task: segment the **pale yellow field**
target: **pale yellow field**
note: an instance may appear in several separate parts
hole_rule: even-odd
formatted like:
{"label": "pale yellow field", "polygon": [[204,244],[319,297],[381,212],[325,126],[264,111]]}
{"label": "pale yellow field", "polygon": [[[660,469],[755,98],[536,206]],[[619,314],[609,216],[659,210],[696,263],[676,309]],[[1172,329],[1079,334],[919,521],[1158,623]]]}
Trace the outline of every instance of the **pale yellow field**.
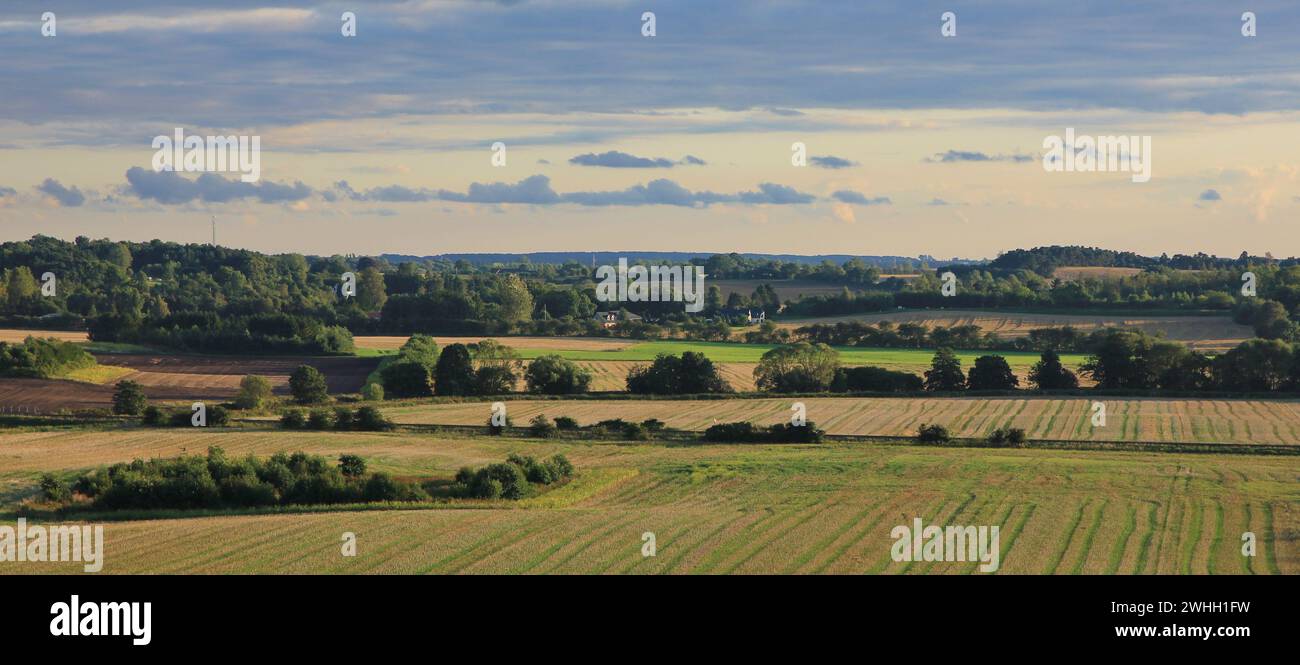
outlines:
{"label": "pale yellow field", "polygon": [[1224,351],[1254,336],[1251,327],[1236,324],[1228,316],[1125,316],[1003,313],[974,310],[947,310],[905,311],[818,318],[778,323],[780,327],[795,328],[818,323],[829,324],[854,321],[872,324],[884,320],[900,323],[918,323],[928,327],[966,325],[976,325],[984,332],[991,332],[1002,338],[1020,338],[1037,328],[1072,326],[1086,333],[1103,326],[1135,328],[1153,335],[1162,333],[1167,340],[1182,342],[1192,348],[1204,351]]}
{"label": "pale yellow field", "polygon": [[[983,437],[997,427],[1022,427],[1031,439],[1095,441],[1127,441],[1291,445],[1300,444],[1300,403],[1288,401],[1159,399],[1103,399],[1107,414],[1105,427],[1091,427],[1092,399],[1080,398],[955,397],[947,398],[776,398],[703,401],[667,400],[600,400],[506,401],[510,417],[521,426],[540,412],[551,418],[566,415],[586,424],[617,417],[634,422],[654,417],[677,429],[702,430],[716,423],[745,420],[766,425],[789,421],[793,401],[805,403],[808,418],[831,434],[895,436],[913,436],[922,423],[942,424],[958,437]],[[489,417],[490,402],[395,407],[386,411],[398,423],[480,425]]]}
{"label": "pale yellow field", "polygon": [[79,342],[88,342],[88,334],[83,331],[55,331],[12,329],[0,329],[0,342],[21,343],[29,336],[40,338],[54,338],[62,341]]}
{"label": "pale yellow field", "polygon": [[[647,444],[430,437],[410,433],[376,434],[134,430],[130,431],[0,433],[0,482],[10,498],[33,490],[38,472],[68,470],[143,456],[169,456],[218,444],[236,455],[301,449],[326,455],[357,452],[375,468],[399,474],[450,476],[459,465],[480,465],[514,452],[543,456],[562,451],[579,471],[572,483],[536,498],[472,508],[237,516],[106,522],[104,574],[127,573],[974,573],[976,562],[901,562],[892,560],[890,529],[919,517],[927,524],[998,525],[1001,573],[1300,574],[1300,469],[1295,458],[1079,451],[964,449],[867,444],[670,446]],[[79,573],[76,563],[0,563],[0,573]],[[1240,535],[1247,530],[1258,535],[1257,557],[1241,556]],[[341,556],[342,533],[357,534],[357,557]],[[641,556],[645,532],[655,534],[655,557]]]}

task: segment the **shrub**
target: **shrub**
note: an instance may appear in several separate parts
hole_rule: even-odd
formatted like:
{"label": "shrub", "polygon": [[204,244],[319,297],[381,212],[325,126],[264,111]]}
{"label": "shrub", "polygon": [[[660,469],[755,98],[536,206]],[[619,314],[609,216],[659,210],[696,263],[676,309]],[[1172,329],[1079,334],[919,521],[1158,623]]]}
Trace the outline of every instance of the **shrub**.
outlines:
{"label": "shrub", "polygon": [[872,366],[842,368],[832,389],[843,392],[915,392],[923,389],[923,380],[918,376],[909,372],[895,371]]}
{"label": "shrub", "polygon": [[333,414],[329,411],[322,409],[311,410],[306,425],[308,429],[317,430],[323,430],[332,428],[334,424]]}
{"label": "shrub", "polygon": [[335,407],[333,414],[333,425],[335,429],[343,431],[351,429],[354,424],[354,415],[352,411],[346,407]]}
{"label": "shrub", "polygon": [[261,409],[271,397],[272,389],[268,380],[260,376],[254,375],[246,375],[241,381],[239,391],[234,401],[237,408],[248,410]]}
{"label": "shrub", "polygon": [[577,430],[580,426],[576,420],[567,416],[559,416],[554,419],[555,426],[560,430]]}
{"label": "shrub", "polygon": [[379,383],[370,383],[363,387],[361,394],[363,400],[368,401],[383,401],[385,398],[385,392],[383,386]]}
{"label": "shrub", "polygon": [[352,421],[352,424],[355,429],[366,431],[387,431],[394,428],[394,423],[385,417],[379,409],[373,406],[363,406],[358,408]]}
{"label": "shrub", "polygon": [[398,482],[386,473],[378,472],[371,475],[365,484],[362,494],[363,499],[370,502],[387,501],[419,501],[428,499],[428,495],[415,485]]}
{"label": "shrub", "polygon": [[997,428],[987,437],[987,443],[998,446],[1003,446],[1007,445],[1016,446],[1023,444],[1026,440],[1026,435],[1024,430],[1019,428]]}
{"label": "shrub", "polygon": [[281,417],[280,422],[282,426],[287,429],[303,429],[306,423],[306,420],[302,410],[298,409],[291,409],[284,412]]}
{"label": "shrub", "polygon": [[338,456],[338,469],[343,474],[343,478],[359,478],[365,476],[365,460],[359,456],[348,453]]}
{"label": "shrub", "polygon": [[650,433],[641,423],[628,423],[624,428],[622,434],[626,440],[642,441],[650,439]]}
{"label": "shrub", "polygon": [[163,424],[164,418],[163,412],[156,406],[150,405],[144,409],[142,417],[142,424],[152,426],[158,426]]}
{"label": "shrub", "polygon": [[504,434],[506,429],[514,426],[512,418],[507,414],[504,419],[504,425],[498,425],[494,423],[495,418],[491,415],[486,422],[490,434],[496,436],[500,436]]}
{"label": "shrub", "polygon": [[707,428],[703,435],[704,441],[719,442],[754,441],[758,435],[758,431],[754,424],[746,421],[741,422],[725,423],[716,424]]}
{"label": "shrub", "polygon": [[642,421],[641,425],[648,431],[653,433],[662,431],[666,425],[661,421],[655,418],[651,418],[646,420]]}
{"label": "shrub", "polygon": [[951,441],[951,436],[948,430],[945,426],[936,424],[931,425],[923,424],[918,428],[917,440],[923,443],[947,443]]}
{"label": "shrub", "polygon": [[768,427],[768,434],[772,442],[781,443],[820,443],[824,437],[824,431],[817,429],[812,421],[808,421],[803,425],[797,426],[792,424],[780,423]]}
{"label": "shrub", "polygon": [[556,436],[558,429],[553,423],[542,414],[539,414],[530,420],[529,432],[531,436],[539,438],[551,438]]}
{"label": "shrub", "polygon": [[140,385],[135,381],[124,380],[117,383],[113,398],[112,413],[119,415],[140,415],[147,406],[147,399]]}
{"label": "shrub", "polygon": [[206,418],[207,425],[211,427],[223,427],[228,425],[230,421],[230,415],[228,410],[224,407],[220,405],[215,405],[207,409]]}
{"label": "shrub", "polygon": [[65,502],[71,498],[71,492],[67,487],[56,479],[53,475],[46,473],[41,476],[39,484],[42,498],[48,501]]}
{"label": "shrub", "polygon": [[295,400],[302,404],[315,404],[324,402],[328,400],[328,388],[323,374],[314,367],[307,365],[301,365],[291,374],[289,382],[291,392]]}

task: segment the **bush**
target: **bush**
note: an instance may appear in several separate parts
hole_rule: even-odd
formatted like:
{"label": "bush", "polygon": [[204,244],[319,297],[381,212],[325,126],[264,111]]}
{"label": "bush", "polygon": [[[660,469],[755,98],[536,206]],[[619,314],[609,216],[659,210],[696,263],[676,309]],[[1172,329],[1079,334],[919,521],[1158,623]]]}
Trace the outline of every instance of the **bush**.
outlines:
{"label": "bush", "polygon": [[911,373],[869,366],[841,368],[832,389],[841,392],[916,392],[922,390],[923,384],[921,377]]}
{"label": "bush", "polygon": [[573,418],[566,416],[559,416],[554,419],[555,426],[560,430],[576,430],[580,427],[578,422]]}
{"label": "bush", "polygon": [[354,424],[354,415],[352,411],[346,407],[336,407],[333,413],[333,425],[335,429],[343,431],[351,429]]}
{"label": "bush", "polygon": [[539,357],[530,363],[525,372],[525,380],[528,392],[538,394],[574,394],[588,392],[592,379],[591,373],[569,360],[553,353]]}
{"label": "bush", "polygon": [[646,420],[642,421],[641,425],[648,431],[654,433],[662,431],[667,426],[661,421],[655,418],[651,418]]}
{"label": "bush", "polygon": [[164,418],[163,412],[156,406],[150,405],[144,409],[142,417],[142,424],[152,426],[158,426],[163,424]]}
{"label": "bush", "polygon": [[539,414],[530,420],[529,432],[531,436],[538,438],[551,438],[557,435],[558,429],[555,425],[542,414]]}
{"label": "bush", "polygon": [[1026,440],[1026,434],[1024,430],[1019,428],[997,428],[987,438],[987,443],[997,446],[1018,446],[1023,444]]}
{"label": "bush", "polygon": [[373,406],[363,406],[358,408],[352,421],[352,424],[355,429],[365,431],[387,431],[394,428],[394,423],[385,417],[379,409]]}
{"label": "bush", "polygon": [[289,381],[291,393],[296,401],[302,404],[318,404],[328,400],[328,388],[323,374],[315,368],[308,365],[300,365],[292,374]]}
{"label": "bush", "polygon": [[922,424],[918,430],[917,440],[923,443],[947,443],[951,441],[951,436],[947,428],[942,425],[935,424],[933,425]]}
{"label": "bush", "polygon": [[641,423],[628,423],[623,430],[622,434],[626,440],[642,441],[650,439],[650,433]]}
{"label": "bush", "polygon": [[722,377],[714,363],[701,353],[686,351],[680,357],[667,354],[659,354],[649,366],[634,366],[626,378],[628,392],[640,394],[694,394],[731,392],[731,387]]}
{"label": "bush", "polygon": [[486,423],[490,434],[496,436],[500,436],[504,434],[506,429],[514,426],[512,418],[507,414],[504,419],[504,425],[498,425],[494,423],[494,417],[490,416]]}
{"label": "bush", "polygon": [[228,410],[224,407],[220,405],[215,405],[207,409],[206,420],[207,426],[214,427],[223,427],[228,425],[230,421],[230,415]]}
{"label": "bush", "polygon": [[39,484],[42,498],[48,501],[63,502],[68,501],[71,497],[71,492],[66,486],[58,481],[53,475],[46,473],[41,476]]}
{"label": "bush", "polygon": [[357,478],[365,475],[366,469],[366,464],[363,458],[354,454],[342,454],[339,458],[339,468],[341,473],[347,478]]}
{"label": "bush", "polygon": [[793,345],[776,347],[764,353],[754,371],[757,387],[761,390],[779,392],[816,392],[829,390],[835,378],[839,365],[838,352],[824,344],[801,342]]}
{"label": "bush", "polygon": [[124,380],[117,383],[113,398],[112,413],[119,415],[127,415],[131,416],[140,415],[147,406],[147,399],[140,385],[135,381]]}
{"label": "bush", "polygon": [[361,394],[363,400],[368,401],[383,401],[385,398],[385,392],[383,386],[378,383],[370,383],[363,387]]}
{"label": "bush", "polygon": [[241,381],[239,391],[234,401],[237,408],[248,410],[261,409],[271,397],[272,393],[271,385],[265,378],[255,375],[246,375]]}
{"label": "bush", "polygon": [[290,409],[283,413],[280,420],[281,426],[287,429],[303,429],[306,423],[306,419],[302,410],[298,409]]}
{"label": "bush", "polygon": [[332,428],[334,424],[333,414],[329,411],[322,409],[311,410],[306,425],[308,429],[317,430],[324,430]]}
{"label": "bush", "polygon": [[704,441],[717,442],[734,442],[753,441],[758,438],[758,430],[753,423],[743,421],[739,422],[722,423],[711,426],[705,430],[703,437]]}

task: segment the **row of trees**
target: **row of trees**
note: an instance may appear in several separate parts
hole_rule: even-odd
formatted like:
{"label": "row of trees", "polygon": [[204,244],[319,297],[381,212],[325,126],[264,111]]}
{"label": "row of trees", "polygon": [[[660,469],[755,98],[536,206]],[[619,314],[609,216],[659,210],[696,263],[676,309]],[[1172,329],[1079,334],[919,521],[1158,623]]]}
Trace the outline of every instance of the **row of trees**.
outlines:
{"label": "row of trees", "polygon": [[588,392],[592,379],[591,372],[556,354],[544,355],[527,364],[527,368],[514,350],[493,340],[483,340],[474,344],[450,344],[440,351],[434,339],[426,335],[413,335],[380,372],[384,396],[400,398],[438,396],[494,395],[512,392],[522,373],[528,392],[540,394],[572,394]]}

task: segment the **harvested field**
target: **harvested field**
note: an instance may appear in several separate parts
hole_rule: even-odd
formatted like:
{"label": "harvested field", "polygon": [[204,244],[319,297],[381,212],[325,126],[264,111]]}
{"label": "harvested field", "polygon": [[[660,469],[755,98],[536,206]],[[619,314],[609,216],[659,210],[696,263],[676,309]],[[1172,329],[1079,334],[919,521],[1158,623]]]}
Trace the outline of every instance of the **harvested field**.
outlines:
{"label": "harvested field", "polygon": [[[149,398],[162,401],[221,400],[232,398],[237,393],[240,381],[246,374],[256,374],[269,379],[276,394],[288,394],[288,377],[299,365],[309,364],[324,372],[331,393],[357,392],[378,362],[377,358],[329,357],[246,357],[137,354],[106,354],[95,357],[102,365],[123,370],[114,380],[131,380],[140,383]],[[43,413],[111,407],[112,385],[92,385],[79,382],[0,378],[0,410],[7,408]]]}
{"label": "harvested field", "polygon": [[973,325],[1004,338],[1024,337],[1030,330],[1048,327],[1072,326],[1086,332],[1105,326],[1136,328],[1153,335],[1162,333],[1168,340],[1181,342],[1192,348],[1204,351],[1221,351],[1226,350],[1253,336],[1253,330],[1248,326],[1236,324],[1227,316],[1126,316],[1006,313],[974,310],[933,310],[929,311],[905,311],[797,320],[778,323],[780,327],[795,328],[816,323],[859,322],[872,324],[884,320],[900,323],[909,322],[934,327],[938,326]]}
{"label": "harvested field", "polygon": [[30,336],[41,338],[54,338],[61,341],[78,342],[88,342],[88,334],[83,331],[58,331],[15,329],[0,329],[0,342],[20,343]]}
{"label": "harvested field", "polygon": [[[716,423],[745,420],[766,425],[789,421],[791,403],[798,400],[806,405],[808,418],[831,434],[894,436],[913,436],[922,423],[942,424],[958,437],[982,437],[999,427],[1023,428],[1031,439],[1089,441],[1300,445],[1300,403],[1290,401],[1106,398],[1106,426],[1093,428],[1090,423],[1092,399],[987,397],[903,398],[804,398],[738,399],[707,401],[665,400],[606,400],[506,401],[509,412],[515,423],[525,423],[540,412],[551,418],[566,415],[586,424],[614,417],[636,422],[654,417],[677,429],[702,430]],[[423,405],[388,409],[387,413],[398,423],[479,425],[489,416],[489,402]]]}
{"label": "harvested field", "polygon": [[[127,430],[106,432],[0,432],[0,482],[10,500],[34,491],[41,471],[58,473],[137,457],[170,456],[218,444],[234,456],[301,449],[329,456],[355,451],[377,469],[400,475],[451,476],[460,465],[479,466],[516,451],[542,456],[563,452],[579,470],[572,483],[536,498],[498,507],[208,517],[106,522],[104,574],[195,573],[895,573],[974,574],[978,562],[895,562],[889,530],[918,516],[927,524],[975,524],[1000,526],[999,573],[1238,574],[1300,574],[1300,487],[1294,458],[1036,450],[1005,450],[851,444],[787,446],[618,444],[389,434]],[[0,564],[0,573],[80,573],[76,563]],[[358,556],[339,557],[339,533],[357,533]],[[1258,534],[1258,557],[1240,556],[1240,532]],[[642,532],[655,533],[657,556],[641,556]]]}

